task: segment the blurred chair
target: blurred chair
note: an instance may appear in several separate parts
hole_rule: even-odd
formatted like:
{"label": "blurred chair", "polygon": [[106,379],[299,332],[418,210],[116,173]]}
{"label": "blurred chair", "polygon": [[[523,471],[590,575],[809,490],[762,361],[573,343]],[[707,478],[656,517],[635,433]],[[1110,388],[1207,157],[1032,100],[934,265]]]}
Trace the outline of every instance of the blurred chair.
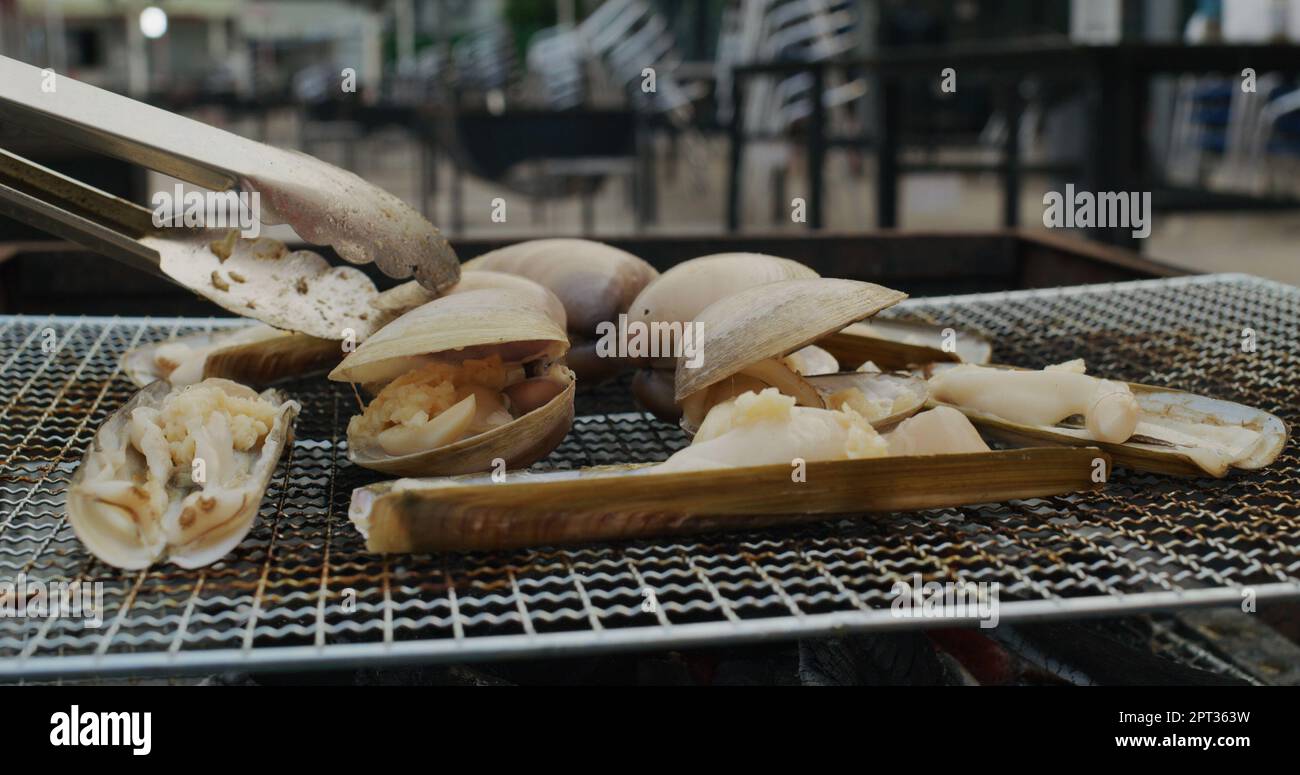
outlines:
{"label": "blurred chair", "polygon": [[[1259,193],[1271,193],[1275,182],[1275,161],[1280,158],[1293,161],[1300,157],[1300,90],[1287,91],[1277,88],[1275,97],[1262,107],[1256,124],[1243,167],[1249,171],[1249,182],[1253,190]],[[1298,193],[1293,186],[1288,194],[1294,197]],[[1293,182],[1293,177],[1287,176],[1288,181]]]}

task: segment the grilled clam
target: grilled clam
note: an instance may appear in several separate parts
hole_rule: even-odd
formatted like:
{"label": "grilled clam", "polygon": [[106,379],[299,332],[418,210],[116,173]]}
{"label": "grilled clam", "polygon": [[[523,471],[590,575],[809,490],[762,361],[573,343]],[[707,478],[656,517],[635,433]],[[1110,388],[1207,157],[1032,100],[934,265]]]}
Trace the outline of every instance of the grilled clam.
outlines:
{"label": "grilled clam", "polygon": [[988,363],[992,355],[992,344],[979,333],[953,326],[940,326],[908,320],[874,319],[853,324],[817,343],[846,365],[853,366],[868,362],[887,370],[905,369],[920,365],[939,362]]}
{"label": "grilled clam", "polygon": [[[448,295],[486,289],[509,289],[530,295],[560,326],[566,326],[567,319],[565,308],[557,296],[542,285],[523,276],[483,269],[463,271],[458,282],[441,295]],[[391,320],[438,297],[416,281],[410,281],[379,294],[372,304]]]}
{"label": "grilled clam", "polygon": [[891,424],[920,408],[926,400],[924,385],[912,377],[858,372],[832,375],[802,376],[785,358],[816,340],[905,299],[905,294],[873,284],[847,280],[818,278],[780,281],[754,286],[717,301],[697,314],[703,345],[697,367],[688,353],[678,358],[674,379],[674,399],[682,408],[681,426],[693,434],[713,406],[743,393],[773,386],[805,407],[836,408],[848,403],[873,424]]}
{"label": "grilled clam", "polygon": [[340,342],[279,330],[263,324],[256,324],[211,331],[148,344],[128,351],[122,358],[122,369],[137,386],[142,387],[163,378],[176,387],[194,384],[205,378],[221,378],[252,386],[269,385],[284,379],[324,372],[339,362],[342,356]]}
{"label": "grilled clam", "polygon": [[492,251],[463,264],[464,273],[487,270],[523,276],[538,283],[553,292],[564,306],[571,345],[567,361],[581,383],[594,384],[627,369],[627,360],[598,352],[597,341],[605,325],[615,324],[639,292],[659,274],[652,266],[630,253],[599,242],[579,239],[544,239],[522,242]]}
{"label": "grilled clam", "polygon": [[485,289],[447,295],[409,311],[370,337],[330,373],[330,379],[373,386],[378,394],[348,425],[349,458],[359,465],[386,473],[411,476],[465,473],[486,470],[496,465],[523,467],[547,455],[566,435],[573,421],[574,375],[562,362],[569,342],[563,329],[530,294],[505,289]]}
{"label": "grilled clam", "polygon": [[77,537],[97,558],[116,567],[140,570],[163,558],[187,569],[214,563],[238,544],[250,529],[274,469],[291,436],[299,405],[270,390],[261,394],[227,380],[211,379],[185,387],[173,387],[163,380],[145,387],[101,426],[70,483],[67,498],[67,515]]}
{"label": "grilled clam", "polygon": [[1225,476],[1230,469],[1259,469],[1272,463],[1282,451],[1288,437],[1288,426],[1274,415],[1236,403],[1148,385],[1108,381],[1084,374],[1083,361],[1075,361],[1038,371],[1000,367],[936,364],[929,382],[932,404],[956,407],[992,436],[1019,443],[1050,443],[1072,445],[1097,445],[1110,452],[1118,464],[1139,470],[1171,474]]}

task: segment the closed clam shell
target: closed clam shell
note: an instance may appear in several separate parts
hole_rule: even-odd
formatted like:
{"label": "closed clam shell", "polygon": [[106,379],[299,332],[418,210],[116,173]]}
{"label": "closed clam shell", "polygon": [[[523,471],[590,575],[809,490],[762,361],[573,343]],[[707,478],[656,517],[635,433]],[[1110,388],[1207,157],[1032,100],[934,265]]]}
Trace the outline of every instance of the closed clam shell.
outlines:
{"label": "closed clam shell", "polygon": [[575,382],[572,372],[559,362],[569,346],[565,331],[530,294],[496,288],[457,293],[434,300],[403,315],[365,341],[330,374],[330,379],[367,383],[396,377],[407,358],[436,354],[459,359],[480,358],[497,353],[505,363],[543,363],[546,378],[554,383],[559,391],[546,402],[507,423],[441,447],[413,454],[390,455],[374,439],[349,432],[349,459],[361,466],[389,474],[408,476],[457,474],[488,470],[498,458],[511,468],[525,466],[545,456],[565,437],[573,422]]}
{"label": "closed clam shell", "polygon": [[907,297],[904,293],[870,283],[842,279],[814,278],[773,282],[748,288],[718,301],[701,311],[695,320],[701,324],[702,362],[694,369],[688,365],[690,359],[684,355],[678,359],[675,381],[675,397],[679,402],[688,396],[766,359],[782,357],[854,322],[869,317]]}
{"label": "closed clam shell", "polygon": [[818,274],[812,269],[792,260],[759,253],[724,253],[704,256],[689,260],[670,268],[643,289],[628,309],[628,322],[692,322],[702,310],[721,299],[751,287],[784,280],[817,278]]}
{"label": "closed clam shell", "polygon": [[522,242],[498,249],[474,258],[463,265],[465,271],[490,270],[523,276],[544,286],[559,298],[567,313],[569,331],[585,337],[595,337],[599,323],[615,320],[645,286],[658,276],[658,272],[646,262],[630,253],[599,242],[580,239],[545,239]]}

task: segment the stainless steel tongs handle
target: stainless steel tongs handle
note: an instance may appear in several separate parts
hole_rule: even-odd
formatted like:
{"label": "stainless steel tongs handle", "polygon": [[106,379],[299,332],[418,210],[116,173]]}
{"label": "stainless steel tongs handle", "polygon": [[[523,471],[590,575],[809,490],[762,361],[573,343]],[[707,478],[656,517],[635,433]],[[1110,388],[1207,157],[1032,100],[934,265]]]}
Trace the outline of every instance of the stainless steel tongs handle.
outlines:
{"label": "stainless steel tongs handle", "polygon": [[162,276],[158,252],[138,240],[152,231],[152,216],[149,210],[68,177],[4,150],[0,148],[0,212],[16,219],[152,274]]}

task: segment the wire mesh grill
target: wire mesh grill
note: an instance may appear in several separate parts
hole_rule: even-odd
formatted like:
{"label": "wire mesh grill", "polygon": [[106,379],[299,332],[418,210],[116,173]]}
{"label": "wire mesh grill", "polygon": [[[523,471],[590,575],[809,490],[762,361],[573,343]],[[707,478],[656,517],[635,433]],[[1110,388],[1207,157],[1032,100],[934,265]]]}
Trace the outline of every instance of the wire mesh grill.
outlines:
{"label": "wire mesh grill", "polygon": [[[1116,471],[1104,492],[860,519],[830,520],[787,529],[508,552],[383,557],[370,554],[345,514],[352,489],[377,477],[348,463],[342,430],[356,403],[350,391],[319,378],[288,386],[303,405],[295,443],[277,471],[256,525],[239,547],[218,564],[191,572],[163,564],[141,572],[118,572],[82,550],[64,516],[65,485],[96,429],[134,390],[116,364],[129,347],[218,325],[215,321],[0,317],[0,583],[16,579],[102,582],[104,625],[91,629],[75,618],[0,618],[0,677],[239,668],[302,668],[390,661],[453,660],[585,652],[954,623],[892,616],[893,583],[914,578],[1000,583],[1002,621],[1238,603],[1246,586],[1259,597],[1300,597],[1300,460],[1293,440],[1270,469],[1215,481]],[[890,314],[979,330],[993,339],[997,361],[1034,367],[1082,356],[1093,373],[1199,392],[1256,406],[1294,423],[1300,403],[1300,289],[1236,274],[1069,289],[916,300]],[[625,381],[580,396],[576,427],[539,469],[659,460],[686,443],[679,431],[632,410]],[[1254,331],[1256,352],[1242,351],[1243,329]]]}

